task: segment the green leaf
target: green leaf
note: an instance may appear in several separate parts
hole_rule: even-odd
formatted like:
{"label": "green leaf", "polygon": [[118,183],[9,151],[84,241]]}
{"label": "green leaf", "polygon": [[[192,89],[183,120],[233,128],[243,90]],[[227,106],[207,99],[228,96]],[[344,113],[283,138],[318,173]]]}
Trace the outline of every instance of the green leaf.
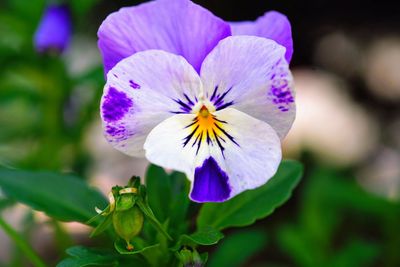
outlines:
{"label": "green leaf", "polygon": [[259,252],[263,249],[266,243],[266,237],[264,232],[252,230],[252,231],[247,230],[235,233],[226,237],[209,259],[207,266],[211,267],[230,266],[228,267],[242,266],[250,257]]}
{"label": "green leaf", "polygon": [[83,180],[71,175],[66,175],[50,172],[35,172],[7,170],[0,170],[0,187],[7,196],[29,206],[33,209],[45,212],[48,215],[62,221],[72,221],[85,222],[95,215],[94,207],[103,207],[107,205],[107,202],[103,195],[96,190],[88,186]]}
{"label": "green leaf", "polygon": [[170,234],[174,237],[178,237],[183,233],[187,233],[188,223],[186,219],[190,201],[188,197],[189,189],[190,185],[185,175],[179,172],[174,172],[169,175],[161,168],[154,165],[151,165],[148,170],[146,176],[147,193],[149,206],[153,209],[156,218],[165,223],[167,220],[172,227],[168,229]]}
{"label": "green leaf", "polygon": [[73,256],[60,262],[56,267],[68,267],[75,266],[73,267],[92,266],[115,266],[118,262],[119,255],[111,251],[99,249],[91,249],[84,247],[80,246],[76,246],[70,248],[66,251],[68,255]]}
{"label": "green leaf", "polygon": [[205,228],[200,230],[190,235],[182,235],[181,238],[180,242],[181,244],[190,245],[196,244],[197,245],[213,245],[215,244],[225,236],[219,231],[211,227],[207,227]]}
{"label": "green leaf", "polygon": [[[173,172],[170,176],[172,190],[171,194],[170,213],[169,215],[170,219],[171,225],[182,225],[186,220],[187,212],[190,204],[190,200],[188,196],[189,195],[190,185],[188,180],[185,174],[178,172]],[[177,226],[173,229],[176,230]]]}
{"label": "green leaf", "polygon": [[216,229],[221,230],[229,227],[250,225],[256,221],[269,215],[278,207],[288,200],[292,191],[298,183],[302,175],[303,168],[301,164],[295,161],[287,160],[282,162],[277,172],[273,178],[264,185],[256,189],[245,191],[227,202],[221,203],[208,203],[203,205],[200,211],[197,221],[197,225],[199,229],[203,228],[210,225]]}
{"label": "green leaf", "polygon": [[170,179],[168,175],[163,168],[151,164],[147,171],[146,176],[146,181],[148,202],[154,213],[156,217],[162,222],[163,222],[167,219],[169,210],[169,206],[171,202],[171,184]]}

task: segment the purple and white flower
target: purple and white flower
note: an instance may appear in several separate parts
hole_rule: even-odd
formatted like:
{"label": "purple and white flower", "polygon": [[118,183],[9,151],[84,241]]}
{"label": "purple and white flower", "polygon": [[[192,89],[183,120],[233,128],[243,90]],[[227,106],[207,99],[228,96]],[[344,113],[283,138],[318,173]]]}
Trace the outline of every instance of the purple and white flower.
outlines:
{"label": "purple and white flower", "polygon": [[36,50],[41,53],[49,51],[55,51],[60,53],[64,51],[68,45],[70,40],[71,32],[71,22],[70,13],[69,9],[67,5],[50,5],[46,7],[44,12],[39,25],[35,33],[34,40],[34,45]]}
{"label": "purple and white flower", "polygon": [[[276,12],[269,12],[255,22],[234,23],[230,25],[203,8],[187,0],[157,0],[134,7],[124,8],[108,17],[99,28],[99,46],[103,57],[107,79],[101,103],[101,114],[106,138],[117,149],[131,156],[145,156],[151,162],[160,166],[185,172],[192,183],[190,198],[198,202],[219,202],[227,200],[242,192],[265,184],[275,173],[281,160],[281,139],[285,137],[295,118],[295,108],[292,76],[287,65],[293,52],[290,25],[286,17]],[[240,36],[232,36],[231,29]],[[255,34],[250,36],[241,34]]]}

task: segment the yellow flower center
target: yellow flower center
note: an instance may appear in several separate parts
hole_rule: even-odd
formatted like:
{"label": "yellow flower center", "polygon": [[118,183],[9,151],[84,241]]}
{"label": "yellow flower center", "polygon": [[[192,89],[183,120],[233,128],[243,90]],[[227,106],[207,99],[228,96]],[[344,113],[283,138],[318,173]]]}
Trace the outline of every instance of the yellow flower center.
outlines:
{"label": "yellow flower center", "polygon": [[233,138],[223,129],[226,122],[217,119],[216,116],[211,113],[204,104],[198,112],[196,117],[191,124],[186,127],[190,129],[189,131],[190,133],[184,140],[184,146],[188,145],[193,146],[197,145],[197,152],[199,151],[201,144],[207,142],[208,145],[215,145],[219,146],[222,151],[224,150],[223,144],[225,143],[227,138],[233,141]]}

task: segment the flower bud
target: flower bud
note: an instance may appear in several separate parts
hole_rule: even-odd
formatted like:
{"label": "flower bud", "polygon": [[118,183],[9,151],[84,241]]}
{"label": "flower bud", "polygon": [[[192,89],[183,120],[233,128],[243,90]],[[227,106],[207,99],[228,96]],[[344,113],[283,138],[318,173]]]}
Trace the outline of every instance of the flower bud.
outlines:
{"label": "flower bud", "polygon": [[113,215],[113,225],[116,232],[120,237],[126,241],[127,245],[127,250],[133,250],[133,247],[130,242],[132,238],[140,233],[142,228],[143,224],[144,217],[142,212],[137,206],[133,206],[133,207],[127,210],[118,211],[114,211]]}
{"label": "flower bud", "polygon": [[178,253],[178,257],[183,267],[200,267],[204,266],[204,265],[200,256],[196,249],[189,250],[188,248],[182,248]]}

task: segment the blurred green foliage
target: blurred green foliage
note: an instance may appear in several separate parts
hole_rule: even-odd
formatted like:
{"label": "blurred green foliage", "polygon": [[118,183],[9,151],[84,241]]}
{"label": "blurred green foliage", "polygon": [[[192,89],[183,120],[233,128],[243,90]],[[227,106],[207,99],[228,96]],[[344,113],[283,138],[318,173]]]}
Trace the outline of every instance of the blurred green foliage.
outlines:
{"label": "blurred green foliage", "polygon": [[[65,59],[66,55],[59,56],[55,54],[41,55],[37,54],[33,47],[33,36],[45,6],[45,0],[8,0],[0,4],[0,32],[2,36],[0,40],[0,63],[3,67],[0,76],[0,165],[18,168],[43,169],[58,170],[63,168],[83,173],[88,162],[88,155],[82,148],[83,135],[89,124],[98,113],[98,104],[104,81],[103,71],[100,65],[85,70],[78,74],[71,73]],[[83,18],[96,1],[92,0],[70,2],[74,18]],[[92,38],[94,43],[95,34]]]}

